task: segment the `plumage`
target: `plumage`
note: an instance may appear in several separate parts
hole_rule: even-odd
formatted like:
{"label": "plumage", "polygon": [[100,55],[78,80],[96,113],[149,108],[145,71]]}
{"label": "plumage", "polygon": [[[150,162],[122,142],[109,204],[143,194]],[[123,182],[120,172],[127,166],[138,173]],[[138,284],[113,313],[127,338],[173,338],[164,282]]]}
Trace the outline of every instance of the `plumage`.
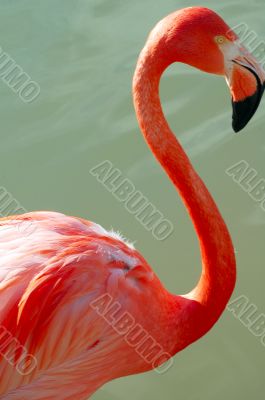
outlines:
{"label": "plumage", "polygon": [[[37,365],[29,375],[22,376],[5,358],[6,352],[12,350],[8,346],[0,352],[1,394],[5,393],[7,389],[12,392],[5,399],[29,399],[29,393],[38,392],[36,399],[46,399],[49,386],[54,382],[52,397],[60,399],[66,398],[62,386],[73,392],[72,383],[77,379],[84,382],[85,391],[84,398],[89,395],[87,388],[92,373],[91,391],[106,381],[116,377],[119,370],[129,374],[142,369],[148,369],[148,364],[136,353],[135,349],[127,345],[123,337],[116,334],[112,327],[92,308],[91,303],[107,293],[121,305],[119,315],[126,311],[137,315],[137,321],[145,326],[146,311],[151,312],[150,303],[147,310],[144,301],[146,296],[151,297],[154,310],[154,319],[162,323],[162,317],[158,305],[162,299],[163,287],[143,258],[131,247],[96,224],[80,219],[53,212],[36,212],[2,220],[0,227],[0,269],[1,273],[0,284],[1,311],[0,316],[0,326],[4,326],[37,360]],[[5,335],[0,342],[0,350],[4,343]],[[18,385],[23,387],[11,394]],[[152,286],[146,288],[147,282],[153,282]],[[94,383],[97,370],[99,379]],[[158,334],[158,324],[153,334]],[[79,386],[74,396],[79,396]],[[33,384],[27,383],[33,379]],[[16,356],[14,351],[14,364]]]}

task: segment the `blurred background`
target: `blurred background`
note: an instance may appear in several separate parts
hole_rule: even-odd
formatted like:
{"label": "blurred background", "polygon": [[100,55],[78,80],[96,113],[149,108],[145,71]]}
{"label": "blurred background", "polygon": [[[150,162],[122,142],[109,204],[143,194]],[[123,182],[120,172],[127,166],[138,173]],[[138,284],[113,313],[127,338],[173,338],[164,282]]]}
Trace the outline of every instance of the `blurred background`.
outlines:
{"label": "blurred background", "polygon": [[[157,21],[176,9],[193,5],[201,5],[202,1],[158,0],[132,1],[124,0],[47,0],[40,2],[33,0],[2,0],[0,6],[0,45],[30,77],[40,85],[40,95],[28,105],[0,79],[1,108],[0,183],[26,210],[54,210],[96,221],[108,229],[120,230],[129,240],[133,241],[168,289],[176,293],[186,293],[196,284],[201,269],[197,239],[185,210],[167,177],[153,158],[141,136],[134,113],[131,95],[131,81],[137,58],[149,32]],[[265,211],[225,173],[226,169],[243,159],[258,172],[259,179],[265,178],[265,138],[264,134],[265,106],[264,100],[254,119],[240,135],[232,133],[230,94],[223,79],[205,74],[183,65],[174,65],[165,73],[161,86],[161,94],[167,118],[219,206],[231,232],[237,253],[238,277],[234,299],[243,294],[257,307],[259,314],[265,313],[264,284],[265,280],[264,245]],[[164,375],[151,372],[110,382],[92,397],[96,400],[140,400],[144,399],[223,400],[259,398],[265,390],[264,371],[265,348],[231,312],[226,311],[218,323],[207,336],[176,356],[173,367]],[[174,233],[164,241],[158,241],[89,173],[90,169],[106,159],[110,160],[174,225]],[[221,2],[204,0],[203,4],[220,13],[231,27],[243,22],[258,35],[257,42],[265,40],[264,0],[225,0]]]}

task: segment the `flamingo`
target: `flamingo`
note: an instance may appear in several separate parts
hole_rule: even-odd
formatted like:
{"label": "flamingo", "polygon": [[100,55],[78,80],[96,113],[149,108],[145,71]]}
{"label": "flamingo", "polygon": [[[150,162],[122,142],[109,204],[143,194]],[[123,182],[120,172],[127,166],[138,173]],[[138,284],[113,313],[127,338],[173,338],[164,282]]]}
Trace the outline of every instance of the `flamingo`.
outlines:
{"label": "flamingo", "polygon": [[236,277],[236,264],[232,241],[227,227],[212,197],[167,123],[159,98],[159,82],[164,70],[173,62],[183,62],[208,73],[225,76],[232,94],[233,112],[233,129],[237,132],[244,128],[256,111],[264,90],[265,73],[253,56],[248,53],[221,17],[211,10],[203,7],[189,7],[175,12],[161,20],[151,32],[139,57],[133,80],[133,96],[136,113],[142,133],[152,152],[172,182],[184,203],[196,230],[201,250],[202,272],[197,286],[186,295],[175,295],[168,292],[143,257],[126,240],[92,222],[54,212],[34,212],[0,219],[0,252],[1,257],[0,280],[0,399],[11,400],[86,399],[107,382],[117,378],[158,368],[177,353],[200,338],[213,327],[223,312],[234,288]]}

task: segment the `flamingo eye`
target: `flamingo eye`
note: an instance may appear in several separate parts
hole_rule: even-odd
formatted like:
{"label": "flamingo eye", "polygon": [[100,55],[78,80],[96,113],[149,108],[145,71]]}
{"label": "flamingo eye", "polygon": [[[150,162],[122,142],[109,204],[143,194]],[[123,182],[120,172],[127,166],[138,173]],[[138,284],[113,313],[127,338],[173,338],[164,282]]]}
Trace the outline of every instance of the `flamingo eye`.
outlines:
{"label": "flamingo eye", "polygon": [[226,40],[224,36],[219,36],[215,37],[215,40],[217,44],[223,44],[225,41]]}

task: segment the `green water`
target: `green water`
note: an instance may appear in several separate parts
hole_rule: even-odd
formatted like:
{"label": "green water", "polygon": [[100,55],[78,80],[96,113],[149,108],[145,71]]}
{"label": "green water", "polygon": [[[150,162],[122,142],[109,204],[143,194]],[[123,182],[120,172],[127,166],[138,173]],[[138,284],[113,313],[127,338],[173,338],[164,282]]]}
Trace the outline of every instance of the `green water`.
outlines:
{"label": "green water", "polygon": [[[131,100],[131,81],[136,59],[149,31],[158,20],[170,12],[188,5],[201,5],[202,1],[158,0],[133,1],[123,0],[11,0],[2,0],[0,4],[0,45],[30,77],[40,85],[41,91],[36,100],[27,104],[0,79],[1,162],[0,183],[27,210],[55,210],[93,220],[108,228],[119,230],[137,246],[170,291],[184,293],[193,287],[200,275],[200,257],[195,234],[184,209],[168,180],[149,152],[138,129]],[[238,185],[224,171],[241,159],[257,170],[259,178],[265,178],[264,143],[265,99],[252,123],[238,136],[232,133],[230,96],[224,81],[218,77],[208,76],[185,66],[173,65],[163,79],[161,92],[165,111],[169,121],[216,200],[229,226],[237,252],[238,280],[234,298],[244,294],[258,309],[258,315],[265,312],[264,287],[265,278],[264,259],[264,235],[265,211]],[[265,389],[264,372],[265,347],[231,312],[226,311],[220,321],[206,337],[176,356],[173,367],[163,376],[153,372],[112,382],[93,395],[95,400],[127,399],[132,400],[153,399],[213,400],[263,398]],[[89,173],[89,169],[106,159],[110,160],[157,208],[174,226],[174,233],[165,241],[158,241]],[[221,2],[204,0],[203,5],[211,7],[222,15],[231,26],[244,22],[259,35],[260,40],[265,40],[264,0],[225,0]]]}

